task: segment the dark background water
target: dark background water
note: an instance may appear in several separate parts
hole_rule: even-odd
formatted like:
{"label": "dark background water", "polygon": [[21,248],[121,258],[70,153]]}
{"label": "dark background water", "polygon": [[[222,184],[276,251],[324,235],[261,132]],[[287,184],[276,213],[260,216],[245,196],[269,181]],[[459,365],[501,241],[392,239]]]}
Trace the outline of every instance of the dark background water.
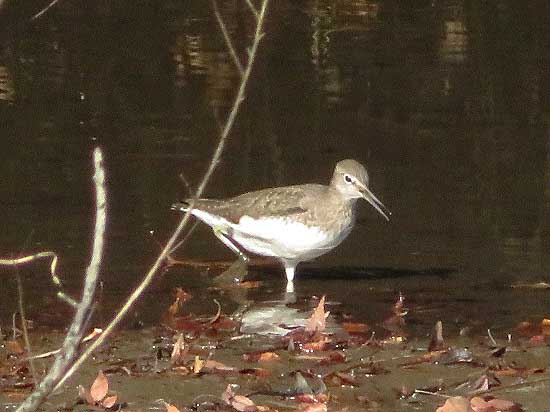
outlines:
{"label": "dark background water", "polygon": [[[464,317],[526,317],[548,314],[547,291],[512,292],[506,288],[513,283],[547,281],[550,262],[550,69],[550,4],[546,2],[488,1],[271,1],[265,34],[243,106],[220,165],[205,194],[218,198],[273,185],[328,181],[336,160],[351,157],[367,164],[372,188],[394,215],[388,224],[367,204],[361,206],[359,223],[347,241],[332,253],[314,261],[315,276],[298,276],[298,292],[304,295],[328,293],[358,312],[367,299],[390,301],[400,288],[431,310],[450,308]],[[70,288],[78,288],[89,257],[92,220],[91,151],[98,143],[105,151],[109,198],[109,216],[106,258],[102,272],[106,290],[125,297],[152,262],[179,218],[169,210],[171,202],[187,195],[180,173],[195,185],[203,174],[219,137],[217,119],[225,117],[239,81],[207,1],[78,2],[62,0],[39,20],[28,19],[45,5],[41,2],[2,2],[0,8],[0,219],[0,253],[4,256],[50,249],[60,255],[60,272]],[[57,307],[45,264],[22,269],[30,314]],[[244,1],[219,1],[222,14],[239,52],[244,56],[254,25]],[[233,257],[201,226],[181,256],[212,259]],[[5,319],[16,310],[16,285],[10,270],[0,271],[0,316]],[[152,295],[163,293],[177,282],[197,282],[194,271],[179,270],[156,282]],[[352,268],[382,268],[373,276],[359,276]]]}

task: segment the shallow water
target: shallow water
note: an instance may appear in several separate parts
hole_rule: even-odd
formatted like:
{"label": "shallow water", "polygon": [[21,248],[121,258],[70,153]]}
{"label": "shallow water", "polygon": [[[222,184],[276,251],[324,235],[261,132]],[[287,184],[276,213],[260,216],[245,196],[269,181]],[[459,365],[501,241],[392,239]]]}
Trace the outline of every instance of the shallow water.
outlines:
{"label": "shallow water", "polygon": [[[456,331],[468,325],[483,333],[487,327],[505,335],[520,320],[539,320],[550,311],[546,290],[518,287],[549,280],[550,246],[549,63],[550,59],[549,8],[545,3],[533,7],[506,0],[472,5],[464,1],[417,2],[412,6],[392,1],[319,2],[273,2],[262,48],[240,117],[206,195],[218,198],[273,185],[328,181],[335,162],[351,156],[367,164],[373,191],[394,214],[388,224],[368,204],[361,205],[358,225],[339,249],[298,269],[295,298],[298,302],[326,293],[338,312],[366,322],[379,321],[400,290],[406,296],[410,322],[418,335],[425,335],[439,318]],[[205,169],[219,136],[214,113],[223,117],[239,82],[210,12],[200,1],[183,3],[77,8],[65,4],[33,24],[26,23],[24,10],[7,9],[0,28],[0,129],[3,160],[0,166],[1,249],[4,256],[52,249],[60,255],[60,271],[68,290],[77,295],[90,250],[91,207],[91,149],[98,144],[105,150],[109,197],[109,219],[99,323],[109,318],[144,274],[178,220],[169,205],[187,194],[180,172],[195,186]],[[175,267],[157,279],[126,324],[157,324],[176,285],[198,295],[211,280],[200,269]],[[57,301],[44,264],[21,268],[28,316],[41,326],[65,326],[71,312]],[[236,308],[245,297],[255,303],[285,300],[282,273],[277,267],[253,269],[251,276],[265,281],[260,289],[221,297],[226,309]],[[177,257],[205,260],[234,258],[201,226]],[[240,2],[223,2],[222,12],[241,52],[247,41],[250,22]],[[17,308],[16,282],[10,271],[1,270],[0,318],[5,326]],[[211,294],[197,301],[195,312],[212,313]]]}

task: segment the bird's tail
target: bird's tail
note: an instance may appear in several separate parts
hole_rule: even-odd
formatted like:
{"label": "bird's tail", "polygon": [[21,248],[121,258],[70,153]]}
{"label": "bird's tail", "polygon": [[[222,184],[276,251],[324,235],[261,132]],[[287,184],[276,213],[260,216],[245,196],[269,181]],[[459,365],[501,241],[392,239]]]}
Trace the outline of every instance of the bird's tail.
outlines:
{"label": "bird's tail", "polygon": [[179,202],[172,204],[171,209],[172,210],[183,212],[185,212],[187,211],[189,207],[189,203],[186,201],[182,201],[180,202]]}

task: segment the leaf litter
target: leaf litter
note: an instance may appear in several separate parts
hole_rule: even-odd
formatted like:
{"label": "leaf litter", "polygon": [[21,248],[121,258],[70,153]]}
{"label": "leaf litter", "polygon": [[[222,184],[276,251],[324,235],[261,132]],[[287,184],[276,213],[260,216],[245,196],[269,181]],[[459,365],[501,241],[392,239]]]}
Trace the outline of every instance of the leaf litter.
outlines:
{"label": "leaf litter", "polygon": [[[415,410],[434,412],[514,412],[524,410],[521,405],[530,399],[516,389],[545,387],[550,382],[543,359],[550,359],[550,351],[547,339],[550,323],[547,318],[537,322],[521,322],[508,339],[474,339],[447,333],[444,338],[443,322],[437,320],[432,335],[425,337],[411,335],[407,319],[414,310],[405,308],[405,296],[400,293],[381,319],[366,322],[326,310],[326,296],[309,300],[316,303],[304,321],[277,325],[284,333],[264,335],[242,333],[238,317],[225,313],[223,305],[216,303],[216,312],[199,316],[186,311],[186,304],[194,297],[179,287],[162,319],[162,325],[138,332],[123,331],[98,353],[93,364],[117,377],[117,384],[129,400],[128,410],[147,407],[143,391],[150,393],[150,400],[162,398],[161,405],[166,411],[300,411],[305,412],[358,410],[402,410],[414,405]],[[28,393],[33,388],[22,383],[29,380],[29,371],[24,365],[25,353],[8,343],[3,350],[7,355],[0,359],[0,399],[16,398],[18,392]],[[90,407],[102,409],[122,408],[126,405],[117,404],[117,394],[110,393],[108,377],[100,370],[89,389],[79,384],[79,399]],[[327,330],[329,320],[337,326]],[[149,348],[142,346],[149,340]]]}

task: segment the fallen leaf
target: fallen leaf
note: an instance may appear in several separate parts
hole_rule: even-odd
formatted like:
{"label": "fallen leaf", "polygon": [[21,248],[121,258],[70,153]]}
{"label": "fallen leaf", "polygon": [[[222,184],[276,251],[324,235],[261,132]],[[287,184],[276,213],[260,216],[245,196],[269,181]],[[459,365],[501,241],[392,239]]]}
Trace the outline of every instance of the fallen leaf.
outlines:
{"label": "fallen leaf", "polygon": [[344,385],[353,386],[358,386],[357,380],[356,380],[355,376],[352,375],[348,373],[340,372],[335,372],[332,376],[331,380],[334,384],[342,386]]}
{"label": "fallen leaf", "polygon": [[166,408],[166,412],[180,412],[178,408],[175,406],[163,401],[164,402],[162,402],[165,408]]}
{"label": "fallen leaf", "polygon": [[301,412],[327,412],[328,410],[327,405],[324,403],[318,403],[316,404],[305,404],[301,406],[301,408],[296,410],[296,411]]}
{"label": "fallen leaf", "polygon": [[90,389],[90,395],[94,402],[99,402],[104,399],[108,392],[108,380],[101,370],[100,370],[97,376]]}
{"label": "fallen leaf", "polygon": [[164,322],[169,326],[174,329],[180,331],[192,332],[197,333],[203,330],[205,326],[202,322],[192,319],[188,317],[176,317],[171,320],[171,322]]}
{"label": "fallen leaf", "polygon": [[228,405],[232,407],[236,410],[242,412],[254,412],[258,410],[258,409],[252,400],[244,396],[240,395],[236,395],[233,391],[230,384],[228,385],[225,391],[222,395],[222,400]]}
{"label": "fallen leaf", "polygon": [[243,281],[239,283],[238,286],[242,288],[249,289],[257,288],[261,287],[261,286],[263,282],[261,281]]}
{"label": "fallen leaf", "polygon": [[243,354],[243,358],[245,361],[256,362],[264,362],[277,360],[281,357],[280,356],[274,352],[249,352],[251,353],[247,353]]}
{"label": "fallen leaf", "polygon": [[351,334],[359,334],[368,332],[370,330],[370,326],[369,325],[365,323],[347,322],[343,322],[342,325],[343,329],[347,332]]}
{"label": "fallen leaf", "polygon": [[180,334],[173,348],[171,355],[171,364],[174,366],[182,365],[187,354],[189,350],[185,345],[183,334]]}
{"label": "fallen leaf", "polygon": [[444,405],[436,409],[436,412],[471,412],[470,401],[466,398],[459,396],[449,398],[445,401]]}
{"label": "fallen leaf", "polygon": [[205,361],[201,360],[199,356],[197,356],[199,355],[195,356],[193,367],[193,372],[196,374],[198,374],[202,369],[204,365]]}
{"label": "fallen leaf", "polygon": [[322,339],[310,342],[303,343],[300,347],[302,351],[311,352],[322,351],[326,349],[328,344],[332,342],[331,341],[328,337],[323,337]]}
{"label": "fallen leaf", "polygon": [[215,322],[211,324],[211,328],[217,331],[232,331],[238,328],[239,324],[239,323],[228,317],[221,315]]}
{"label": "fallen leaf", "polygon": [[504,367],[497,370],[492,371],[495,376],[500,377],[521,377],[525,378],[532,374],[541,373],[545,372],[543,368],[522,368]]}
{"label": "fallen leaf", "polygon": [[326,327],[326,319],[331,312],[325,312],[324,308],[325,302],[325,295],[320,300],[318,305],[311,316],[306,323],[305,328],[305,332],[323,332]]}
{"label": "fallen leaf", "polygon": [[207,360],[203,362],[202,368],[205,369],[213,369],[221,371],[236,371],[236,368],[228,366],[220,362],[213,360]]}
{"label": "fallen leaf", "polygon": [[6,347],[9,352],[13,354],[20,355],[24,353],[25,351],[22,344],[17,340],[8,340],[6,343]]}
{"label": "fallen leaf", "polygon": [[79,385],[78,388],[78,395],[81,400],[91,405],[92,405],[96,402],[92,398],[89,392],[81,385]]}
{"label": "fallen leaf", "polygon": [[109,408],[113,407],[115,404],[117,399],[117,395],[113,395],[105,398],[101,401],[101,406],[108,409]]}
{"label": "fallen leaf", "polygon": [[263,378],[271,376],[271,371],[261,368],[245,368],[240,370],[239,371],[240,374],[249,375],[253,375],[259,377],[263,377]]}
{"label": "fallen leaf", "polygon": [[186,292],[181,288],[175,288],[175,299],[166,312],[163,316],[163,322],[167,325],[174,328],[174,324],[176,320],[176,316],[182,304],[192,298],[192,295]]}
{"label": "fallen leaf", "polygon": [[511,401],[500,399],[488,397],[484,398],[479,397],[475,397],[470,400],[470,405],[473,412],[516,412],[521,411],[520,405],[515,403]]}

